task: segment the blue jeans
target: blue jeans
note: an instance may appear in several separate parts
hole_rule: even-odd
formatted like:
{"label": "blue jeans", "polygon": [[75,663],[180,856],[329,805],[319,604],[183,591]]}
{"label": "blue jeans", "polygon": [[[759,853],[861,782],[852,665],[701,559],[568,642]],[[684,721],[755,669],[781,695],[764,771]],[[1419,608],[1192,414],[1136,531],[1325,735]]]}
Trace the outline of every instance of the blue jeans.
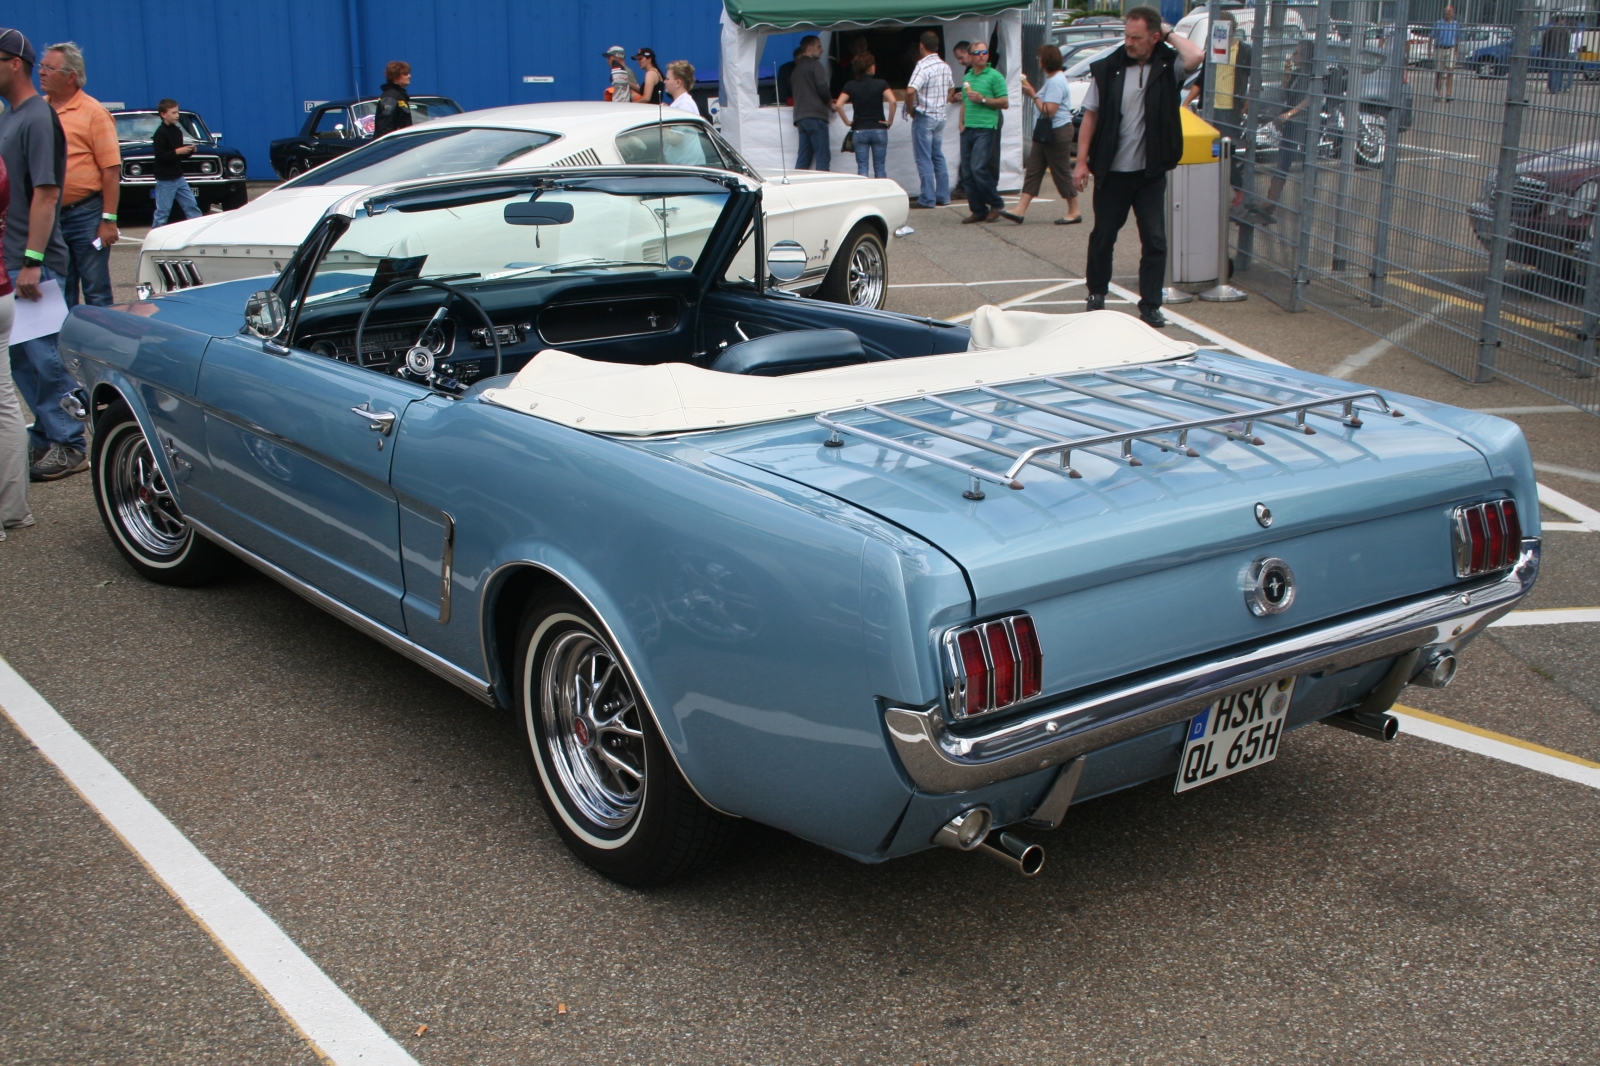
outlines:
{"label": "blue jeans", "polygon": [[109,306],[114,302],[109,269],[110,247],[102,246],[98,251],[93,246],[101,220],[103,202],[100,194],[95,194],[61,211],[59,225],[70,255],[69,267],[64,280],[64,296],[69,309],[80,302],[80,286],[82,293],[81,302],[91,306]]}
{"label": "blue jeans", "polygon": [[943,149],[945,119],[933,119],[920,115],[914,115],[912,120],[913,148],[920,184],[918,203],[929,207],[950,202],[949,176]]}
{"label": "blue jeans", "polygon": [[1548,74],[1548,91],[1552,93],[1559,93],[1564,91],[1565,87],[1566,62],[1559,60],[1551,60]]}
{"label": "blue jeans", "polygon": [[[30,449],[42,451],[52,443],[65,444],[80,451],[86,451],[86,436],[84,424],[71,417],[60,406],[60,399],[79,386],[64,367],[58,349],[58,333],[11,344],[9,356],[15,390],[32,412],[35,419],[28,432]],[[41,268],[41,281],[58,277],[48,268]],[[19,293],[16,298],[19,302],[23,299]]]}
{"label": "blue jeans", "polygon": [[201,212],[193,192],[186,180],[180,177],[176,179],[160,180],[156,182],[154,214],[151,229],[167,224],[175,199],[183,212],[185,219],[198,217]]}
{"label": "blue jeans", "polygon": [[796,169],[806,169],[829,170],[831,159],[828,139],[829,133],[829,124],[826,119],[816,118],[800,119],[796,124],[799,140],[798,151],[795,165]]}
{"label": "blue jeans", "polygon": [[874,172],[872,176],[879,178],[886,178],[886,157],[888,142],[888,131],[884,129],[854,131],[854,147],[858,172],[858,176],[868,176],[869,156]]}
{"label": "blue jeans", "polygon": [[965,188],[970,209],[973,214],[983,217],[1005,206],[997,188],[998,179],[994,149],[997,130],[984,128],[972,129],[962,130],[961,138],[962,156],[969,170]]}

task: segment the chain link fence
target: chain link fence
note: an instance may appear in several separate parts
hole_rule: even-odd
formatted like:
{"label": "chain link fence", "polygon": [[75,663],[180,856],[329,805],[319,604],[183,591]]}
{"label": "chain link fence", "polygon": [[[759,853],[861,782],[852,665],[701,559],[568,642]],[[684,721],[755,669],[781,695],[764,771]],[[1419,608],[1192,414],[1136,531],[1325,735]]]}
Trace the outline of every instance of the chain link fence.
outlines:
{"label": "chain link fence", "polygon": [[1435,26],[1441,6],[1428,0],[1328,0],[1302,5],[1264,1],[1255,8],[1211,7],[1211,17],[1232,27],[1223,63],[1221,36],[1207,30],[1216,76],[1207,75],[1204,105],[1224,134],[1236,140],[1231,237],[1235,276],[1293,312],[1312,306],[1365,328],[1466,380],[1511,379],[1600,414],[1596,328],[1600,310],[1600,241],[1596,240],[1596,202],[1600,197],[1600,37],[1593,12],[1522,1],[1495,5],[1509,25]]}

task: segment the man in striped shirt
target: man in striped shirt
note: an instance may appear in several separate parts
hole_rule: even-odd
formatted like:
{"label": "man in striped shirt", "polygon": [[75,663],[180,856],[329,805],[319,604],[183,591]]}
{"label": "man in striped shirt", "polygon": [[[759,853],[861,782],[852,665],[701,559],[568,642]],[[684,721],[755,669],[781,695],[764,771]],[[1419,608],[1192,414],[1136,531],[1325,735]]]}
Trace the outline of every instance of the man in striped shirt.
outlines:
{"label": "man in striped shirt", "polygon": [[919,45],[920,59],[908,81],[904,108],[912,122],[914,156],[920,181],[920,192],[912,207],[930,208],[950,204],[950,192],[947,166],[943,150],[943,140],[946,120],[946,103],[952,88],[951,69],[939,54],[939,36],[931,30],[921,34]]}

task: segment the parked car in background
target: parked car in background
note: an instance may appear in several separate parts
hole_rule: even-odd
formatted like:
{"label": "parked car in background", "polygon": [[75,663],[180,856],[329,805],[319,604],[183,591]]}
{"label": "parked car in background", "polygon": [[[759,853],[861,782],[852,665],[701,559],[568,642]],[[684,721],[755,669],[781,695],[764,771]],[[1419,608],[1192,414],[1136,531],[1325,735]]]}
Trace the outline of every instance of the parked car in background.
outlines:
{"label": "parked car in background", "polygon": [[551,165],[675,164],[708,166],[751,177],[764,185],[769,234],[797,240],[809,250],[805,268],[784,287],[804,294],[865,307],[882,307],[887,297],[888,249],[894,231],[906,222],[909,202],[902,187],[892,181],[817,171],[792,171],[784,182],[770,181],[748,165],[703,118],[653,106],[576,101],[514,106],[449,116],[378,139],[312,170],[257,198],[242,212],[167,226],[152,233],[141,250],[138,281],[154,292],[277,272],[328,208],[356,189],[399,180]]}
{"label": "parked car in background", "polygon": [[[572,166],[391,184],[342,196],[275,279],[220,283],[118,307],[75,307],[59,338],[95,413],[92,490],[112,545],[147,580],[191,587],[215,579],[237,557],[379,642],[509,715],[530,755],[532,786],[556,831],[580,860],[623,884],[655,885],[710,861],[743,817],[870,863],[946,845],[1037,874],[1044,853],[1011,830],[1060,825],[1071,803],[1157,780],[1181,792],[1269,763],[1299,728],[1321,721],[1382,741],[1399,727],[1388,710],[1407,683],[1448,683],[1463,647],[1524,598],[1541,558],[1538,486],[1522,431],[1504,419],[1193,347],[1113,310],[1066,316],[983,307],[968,326],[797,298],[765,284],[801,270],[808,253],[765,224],[761,179],[719,168]],[[1250,803],[1297,793],[1327,760],[1312,758],[1251,788]],[[1372,803],[1357,761],[1339,760],[1328,811]],[[145,641],[198,639],[130,618]]]}
{"label": "parked car in background", "polygon": [[[1584,283],[1596,230],[1597,203],[1600,199],[1600,140],[1573,144],[1550,152],[1525,154],[1518,160],[1511,210],[1511,232],[1506,247],[1507,260],[1563,281]],[[1486,249],[1491,245],[1497,186],[1493,176],[1486,183],[1479,201],[1467,208],[1477,238]]]}
{"label": "parked car in background", "polygon": [[[296,136],[271,141],[269,155],[271,165],[281,179],[291,179],[329,160],[359,147],[372,139],[378,96],[327,102],[317,105],[307,115],[301,130]],[[460,105],[447,97],[420,95],[410,97],[413,126],[462,112]]]}
{"label": "parked car in background", "polygon": [[[248,202],[246,177],[247,161],[240,150],[222,144],[222,134],[210,131],[198,113],[180,110],[179,123],[186,144],[195,146],[197,150],[182,161],[183,170],[203,213],[218,205],[227,211],[237,210]],[[119,109],[111,112],[115,125],[122,159],[120,215],[125,222],[149,222],[154,210],[153,137],[162,122],[156,110]]]}
{"label": "parked car in background", "polygon": [[[1467,40],[1463,40],[1464,65],[1475,72],[1479,78],[1506,77],[1513,43],[1511,31],[1495,28],[1493,38],[1466,52]],[[1593,49],[1597,31],[1574,25],[1568,27],[1572,43],[1570,52],[1565,58],[1571,75],[1589,80],[1600,79],[1600,58]],[[1530,74],[1547,74],[1551,68],[1541,48],[1544,32],[1550,28],[1548,24],[1536,28],[1530,36],[1528,69]]]}
{"label": "parked car in background", "polygon": [[1093,20],[1080,20],[1071,24],[1052,27],[1049,37],[1050,42],[1058,46],[1065,55],[1068,50],[1084,43],[1121,36],[1123,29],[1122,19],[1106,18],[1097,18]]}

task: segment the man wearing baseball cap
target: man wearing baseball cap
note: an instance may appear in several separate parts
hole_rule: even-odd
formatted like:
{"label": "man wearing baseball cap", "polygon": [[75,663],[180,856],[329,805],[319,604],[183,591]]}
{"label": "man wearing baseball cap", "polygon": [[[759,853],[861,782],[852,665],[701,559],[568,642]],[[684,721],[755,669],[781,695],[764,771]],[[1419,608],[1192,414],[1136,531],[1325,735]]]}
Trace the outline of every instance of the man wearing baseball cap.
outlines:
{"label": "man wearing baseball cap", "polygon": [[[61,123],[45,98],[39,95],[33,85],[34,48],[24,35],[13,29],[0,29],[0,94],[9,106],[0,117],[0,157],[5,163],[11,192],[3,242],[3,259],[20,299],[39,300],[43,284],[67,273],[70,257],[58,224],[60,198],[66,170],[66,141]],[[36,417],[29,434],[31,480],[53,480],[87,469],[85,427],[60,408],[60,400],[77,386],[62,364],[55,334],[11,344],[9,353],[15,388]]]}
{"label": "man wearing baseball cap", "polygon": [[633,103],[637,82],[625,59],[626,53],[624,47],[614,44],[603,53],[609,62],[610,78],[610,88],[606,99],[615,103]]}

